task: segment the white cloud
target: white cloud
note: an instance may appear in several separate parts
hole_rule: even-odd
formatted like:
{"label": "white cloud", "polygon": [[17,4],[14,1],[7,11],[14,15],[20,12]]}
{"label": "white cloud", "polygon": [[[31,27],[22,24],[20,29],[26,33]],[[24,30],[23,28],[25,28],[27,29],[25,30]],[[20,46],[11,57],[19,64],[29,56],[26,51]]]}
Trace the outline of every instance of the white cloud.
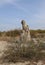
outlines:
{"label": "white cloud", "polygon": [[45,20],[45,1],[43,0],[42,0],[39,7],[38,12],[38,13],[34,15],[36,17],[40,19],[41,19]]}
{"label": "white cloud", "polygon": [[34,17],[42,20],[45,20],[45,13],[42,12],[41,14],[35,14]]}
{"label": "white cloud", "polygon": [[27,13],[28,15],[28,10],[24,7],[21,5],[20,5],[19,1],[22,1],[20,0],[0,0],[0,7],[8,4],[14,5],[13,6],[15,9],[15,6],[19,9]]}
{"label": "white cloud", "polygon": [[0,0],[0,6],[2,6],[6,4],[12,4],[17,0]]}

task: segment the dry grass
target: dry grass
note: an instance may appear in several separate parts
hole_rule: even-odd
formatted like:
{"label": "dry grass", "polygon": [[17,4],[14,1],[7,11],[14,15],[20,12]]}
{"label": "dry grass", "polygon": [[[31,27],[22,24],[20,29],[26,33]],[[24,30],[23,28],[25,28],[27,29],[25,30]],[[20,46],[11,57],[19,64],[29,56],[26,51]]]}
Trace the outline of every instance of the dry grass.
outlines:
{"label": "dry grass", "polygon": [[[33,41],[26,43],[24,42],[22,43],[18,41],[18,43],[15,38],[7,37],[6,39],[6,36],[4,41],[3,42],[4,37],[0,42],[0,63],[2,63],[2,65],[28,65],[33,64],[34,65],[36,63],[38,65],[38,61],[40,60],[42,61],[40,62],[45,61],[45,43],[43,42],[41,42],[39,41],[43,39],[37,40],[39,43],[35,44]],[[27,61],[28,64],[26,64]],[[28,62],[29,60],[29,64]],[[44,41],[45,41],[45,40],[44,39]],[[32,60],[33,60],[33,61],[32,62]],[[26,62],[25,63],[25,61],[26,61]],[[18,64],[18,62],[19,62],[19,63]]]}
{"label": "dry grass", "polygon": [[39,44],[35,45],[35,44],[31,42],[25,43],[16,43],[12,42],[14,43],[6,42],[9,44],[5,47],[7,48],[2,52],[4,52],[2,56],[3,61],[11,62],[15,62],[23,60],[27,60],[25,59],[29,60],[30,59],[34,60],[45,59],[45,52],[43,53],[40,51],[45,50],[45,44],[41,43],[38,45]]}

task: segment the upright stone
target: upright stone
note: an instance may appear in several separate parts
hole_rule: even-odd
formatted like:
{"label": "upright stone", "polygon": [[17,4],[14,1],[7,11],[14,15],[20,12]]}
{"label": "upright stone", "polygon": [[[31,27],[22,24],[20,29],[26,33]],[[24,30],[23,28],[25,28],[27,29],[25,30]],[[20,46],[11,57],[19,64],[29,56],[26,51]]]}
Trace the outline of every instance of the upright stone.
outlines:
{"label": "upright stone", "polygon": [[21,21],[22,27],[22,32],[21,37],[22,41],[27,41],[25,42],[30,41],[31,41],[31,37],[29,27],[24,20]]}

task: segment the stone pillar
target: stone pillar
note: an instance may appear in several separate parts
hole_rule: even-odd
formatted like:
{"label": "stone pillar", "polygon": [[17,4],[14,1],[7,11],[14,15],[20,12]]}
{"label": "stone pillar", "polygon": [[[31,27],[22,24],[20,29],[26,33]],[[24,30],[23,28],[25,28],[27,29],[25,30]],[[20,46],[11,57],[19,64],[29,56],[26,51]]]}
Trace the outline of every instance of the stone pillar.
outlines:
{"label": "stone pillar", "polygon": [[31,41],[31,37],[29,27],[23,19],[21,22],[22,26],[22,30],[21,39],[24,41]]}

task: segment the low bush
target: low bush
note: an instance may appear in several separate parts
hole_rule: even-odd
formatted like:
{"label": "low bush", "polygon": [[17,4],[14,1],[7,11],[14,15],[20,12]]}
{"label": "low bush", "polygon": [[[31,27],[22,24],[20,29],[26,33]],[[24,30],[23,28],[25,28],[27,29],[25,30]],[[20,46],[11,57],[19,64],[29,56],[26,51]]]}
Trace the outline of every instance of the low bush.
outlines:
{"label": "low bush", "polygon": [[3,56],[2,57],[4,61],[9,62],[15,62],[20,60],[23,59],[24,60],[25,59],[29,60],[27,59],[35,59],[33,60],[44,59],[45,57],[45,53],[42,53],[41,50],[44,50],[43,45],[42,47],[43,42],[41,45],[41,42],[38,46],[38,44],[36,45],[32,42],[28,43],[30,42],[26,43],[9,43],[8,46],[7,46],[5,51],[4,52]]}

